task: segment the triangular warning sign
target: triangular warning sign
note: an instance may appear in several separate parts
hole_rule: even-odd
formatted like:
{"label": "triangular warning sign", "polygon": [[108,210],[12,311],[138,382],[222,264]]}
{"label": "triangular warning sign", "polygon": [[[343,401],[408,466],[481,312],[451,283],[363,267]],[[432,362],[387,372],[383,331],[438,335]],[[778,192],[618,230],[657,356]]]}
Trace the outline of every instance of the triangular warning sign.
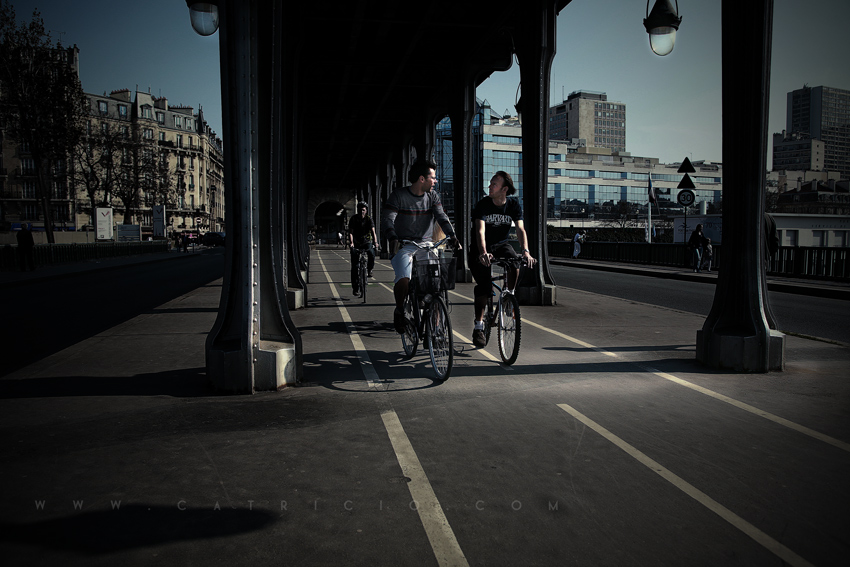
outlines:
{"label": "triangular warning sign", "polygon": [[684,161],[683,161],[678,170],[679,173],[695,173],[696,171],[690,161],[688,157],[685,157]]}

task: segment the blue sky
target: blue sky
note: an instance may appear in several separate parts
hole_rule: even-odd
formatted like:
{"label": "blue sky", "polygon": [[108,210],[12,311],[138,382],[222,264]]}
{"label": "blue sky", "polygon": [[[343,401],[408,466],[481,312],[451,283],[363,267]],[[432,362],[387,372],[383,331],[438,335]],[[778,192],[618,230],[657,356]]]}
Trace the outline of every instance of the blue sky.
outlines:
{"label": "blue sky", "polygon": [[[684,0],[678,4],[683,20],[673,53],[663,58],[651,53],[642,23],[647,2],[639,0],[573,0],[558,17],[557,53],[553,63],[551,100],[554,104],[574,90],[606,91],[609,100],[627,103],[627,150],[634,155],[656,157],[668,163],[688,158],[721,161],[721,73],[720,0]],[[28,20],[37,6],[53,38],[80,47],[82,84],[85,91],[99,94],[125,88],[146,91],[168,98],[170,104],[203,105],[206,120],[221,135],[221,115],[218,34],[205,38],[192,32],[185,0],[149,0],[143,3],[88,0],[82,2],[29,0],[13,1],[19,20]],[[850,90],[850,53],[846,41],[850,18],[850,0],[775,0],[769,134],[785,128],[785,94],[804,85],[826,85]],[[496,112],[512,110],[520,74],[516,63],[509,71],[495,74],[477,89],[479,98],[487,99]]]}

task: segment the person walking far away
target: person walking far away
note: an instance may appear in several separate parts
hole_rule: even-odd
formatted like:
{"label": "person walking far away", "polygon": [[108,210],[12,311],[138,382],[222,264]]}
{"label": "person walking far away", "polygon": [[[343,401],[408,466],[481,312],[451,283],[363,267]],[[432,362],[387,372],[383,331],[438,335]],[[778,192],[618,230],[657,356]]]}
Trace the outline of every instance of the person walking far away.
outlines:
{"label": "person walking far away", "polygon": [[19,266],[21,271],[26,271],[28,268],[31,272],[35,270],[34,251],[34,239],[31,231],[27,223],[22,223],[20,230],[16,236],[18,248]]}
{"label": "person walking far away", "polygon": [[367,269],[369,278],[373,277],[372,273],[375,262],[375,251],[372,246],[378,247],[374,223],[368,213],[368,206],[364,201],[357,205],[357,214],[353,216],[349,222],[348,228],[351,265],[351,282],[354,296],[359,296],[361,291],[359,287],[358,266],[360,249],[365,247],[368,258]]}
{"label": "person walking far away", "polygon": [[573,259],[577,259],[581,251],[581,243],[583,243],[586,237],[586,231],[582,230],[581,232],[577,232],[574,236],[573,241],[574,242]]}
{"label": "person walking far away", "polygon": [[704,248],[703,246],[701,265],[707,272],[711,272],[712,261],[713,257],[713,248],[710,238],[706,238]]}
{"label": "person walking far away", "polygon": [[[499,170],[492,178],[489,187],[489,195],[480,200],[472,210],[473,232],[473,241],[469,251],[468,264],[476,284],[474,291],[474,328],[472,334],[473,344],[480,349],[487,345],[483,319],[488,300],[492,293],[491,274],[491,264],[494,258],[514,258],[518,255],[507,239],[512,224],[516,225],[516,231],[522,255],[532,268],[536,261],[530,254],[528,247],[527,234],[524,228],[523,211],[518,198],[510,196],[517,192],[510,174]],[[509,273],[508,289],[514,289],[519,275],[519,268]]]}
{"label": "person walking far away", "polygon": [[398,333],[404,333],[405,321],[403,310],[403,301],[407,294],[412,269],[413,255],[419,250],[416,246],[408,244],[399,249],[399,240],[408,240],[416,242],[432,241],[435,222],[441,227],[455,249],[460,249],[454,230],[443,208],[439,193],[433,190],[437,185],[436,171],[437,164],[431,160],[420,160],[413,165],[408,175],[409,186],[395,189],[383,204],[381,216],[381,228],[389,243],[389,251],[392,256],[391,263],[394,270],[394,296],[396,305],[394,312],[394,327]]}
{"label": "person walking far away", "polygon": [[693,259],[693,272],[700,272],[701,253],[705,243],[706,239],[703,233],[703,224],[697,224],[688,241],[688,248],[692,249]]}

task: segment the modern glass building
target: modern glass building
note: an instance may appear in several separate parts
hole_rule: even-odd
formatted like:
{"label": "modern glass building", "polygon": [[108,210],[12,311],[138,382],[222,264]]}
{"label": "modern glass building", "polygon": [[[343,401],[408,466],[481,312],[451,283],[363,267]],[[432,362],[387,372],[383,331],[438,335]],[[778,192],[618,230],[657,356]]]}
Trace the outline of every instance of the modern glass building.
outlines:
{"label": "modern glass building", "polygon": [[[648,201],[649,174],[658,197],[658,206],[653,208],[653,215],[678,215],[684,210],[677,202],[678,186],[684,175],[677,172],[679,164],[661,165],[656,158],[636,157],[624,152],[613,152],[608,148],[589,147],[583,139],[572,139],[567,141],[553,140],[549,141],[549,159],[547,201],[547,220],[548,224],[568,226],[579,219],[590,224],[617,216],[621,201],[629,202],[645,214]],[[479,101],[476,122],[474,149],[473,203],[486,195],[490,179],[498,170],[506,171],[512,176],[521,199],[523,192],[522,130],[516,118],[498,116],[485,101]],[[691,174],[696,196],[695,209],[716,212],[720,210],[722,199],[722,164],[703,161],[693,161],[697,173]],[[451,134],[450,124],[445,119],[438,128],[438,148],[444,145]],[[446,191],[451,172],[442,172],[441,189]],[[445,170],[451,159],[441,158],[438,150],[438,163]]]}

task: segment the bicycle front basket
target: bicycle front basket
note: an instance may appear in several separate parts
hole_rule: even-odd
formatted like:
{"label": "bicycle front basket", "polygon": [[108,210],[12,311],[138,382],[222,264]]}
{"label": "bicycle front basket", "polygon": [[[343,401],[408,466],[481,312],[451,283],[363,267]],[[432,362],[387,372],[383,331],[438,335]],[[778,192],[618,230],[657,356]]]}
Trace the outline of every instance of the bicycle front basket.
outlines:
{"label": "bicycle front basket", "polygon": [[453,257],[449,258],[442,258],[416,259],[415,262],[417,277],[417,283],[421,293],[434,293],[446,290],[451,290],[455,288],[456,278],[456,258]]}

